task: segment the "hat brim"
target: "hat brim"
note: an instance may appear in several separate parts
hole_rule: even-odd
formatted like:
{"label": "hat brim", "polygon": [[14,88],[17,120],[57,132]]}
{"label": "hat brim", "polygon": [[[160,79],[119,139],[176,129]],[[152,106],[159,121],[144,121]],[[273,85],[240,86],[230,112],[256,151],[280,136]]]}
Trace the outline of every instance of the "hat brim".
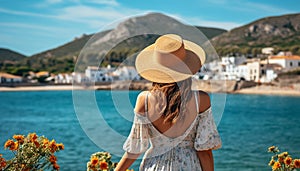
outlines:
{"label": "hat brim", "polygon": [[186,79],[190,77],[200,70],[201,67],[204,62],[206,57],[205,52],[200,46],[192,42],[187,40],[183,40],[184,45],[186,52],[186,56],[184,60],[180,60],[179,58],[172,58],[172,60],[177,60],[178,65],[171,67],[167,67],[160,64],[156,61],[154,57],[155,49],[155,45],[153,44],[147,47],[140,52],[137,57],[135,63],[136,69],[139,74],[145,79],[153,82],[164,83],[178,82]]}

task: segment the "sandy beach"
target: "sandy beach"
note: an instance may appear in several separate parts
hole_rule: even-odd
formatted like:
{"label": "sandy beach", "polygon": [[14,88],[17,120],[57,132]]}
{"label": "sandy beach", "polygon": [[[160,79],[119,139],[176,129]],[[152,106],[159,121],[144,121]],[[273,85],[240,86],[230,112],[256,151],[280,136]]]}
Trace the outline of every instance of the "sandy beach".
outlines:
{"label": "sandy beach", "polygon": [[287,87],[281,87],[271,86],[261,85],[263,86],[258,86],[247,88],[241,89],[234,92],[232,93],[245,94],[255,94],[272,95],[278,95],[295,96],[300,96],[300,90],[296,89],[294,89]]}

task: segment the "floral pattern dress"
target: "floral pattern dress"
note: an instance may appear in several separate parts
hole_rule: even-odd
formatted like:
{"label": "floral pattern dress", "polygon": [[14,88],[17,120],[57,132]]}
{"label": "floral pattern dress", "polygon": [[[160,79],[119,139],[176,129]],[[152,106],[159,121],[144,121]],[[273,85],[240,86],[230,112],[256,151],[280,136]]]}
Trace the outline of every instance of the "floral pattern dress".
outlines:
{"label": "floral pattern dress", "polygon": [[[194,171],[201,171],[201,167],[196,151],[199,151],[213,149],[217,149],[221,147],[221,140],[214,121],[211,108],[210,108],[203,112],[198,114],[192,123],[185,132],[185,133],[178,137],[172,138],[166,136],[158,131],[147,117],[147,115],[143,116],[135,112],[134,122],[129,136],[124,144],[123,149],[128,152],[136,154],[146,152],[140,166],[140,171],[187,171],[185,170]],[[198,108],[198,103],[196,98],[197,110]],[[145,105],[146,110],[147,112],[147,108]]]}

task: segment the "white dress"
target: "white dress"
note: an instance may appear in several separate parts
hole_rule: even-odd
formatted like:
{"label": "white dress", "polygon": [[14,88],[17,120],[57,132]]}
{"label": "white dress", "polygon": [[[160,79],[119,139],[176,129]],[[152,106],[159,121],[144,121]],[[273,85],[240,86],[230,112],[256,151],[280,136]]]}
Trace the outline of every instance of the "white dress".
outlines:
{"label": "white dress", "polygon": [[[181,136],[174,138],[168,137],[158,131],[147,117],[147,113],[148,109],[147,104],[148,95],[146,96],[145,117],[135,112],[134,122],[129,136],[124,144],[123,149],[128,152],[136,154],[146,152],[140,166],[140,171],[201,171],[200,163],[195,150],[199,151],[213,149],[221,148],[221,141],[212,116],[212,112],[211,108],[201,113],[199,113],[187,130]],[[197,110],[198,108],[198,102],[196,97]]]}

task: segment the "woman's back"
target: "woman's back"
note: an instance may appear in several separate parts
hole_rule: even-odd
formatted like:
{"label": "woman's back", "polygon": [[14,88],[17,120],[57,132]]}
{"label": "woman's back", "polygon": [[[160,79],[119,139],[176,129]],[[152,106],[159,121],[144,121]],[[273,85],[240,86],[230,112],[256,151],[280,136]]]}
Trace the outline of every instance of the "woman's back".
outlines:
{"label": "woman's back", "polygon": [[154,96],[157,96],[157,94],[147,91],[143,91],[139,96],[136,103],[135,112],[139,114],[147,117],[151,123],[158,131],[166,136],[171,138],[175,138],[179,136],[184,134],[185,132],[190,126],[196,118],[198,113],[201,113],[207,110],[210,106],[210,101],[209,96],[206,92],[200,91],[193,91],[192,96],[186,104],[186,111],[182,114],[184,115],[183,119],[179,120],[175,123],[165,122],[165,120],[161,113],[165,106],[164,102]]}

